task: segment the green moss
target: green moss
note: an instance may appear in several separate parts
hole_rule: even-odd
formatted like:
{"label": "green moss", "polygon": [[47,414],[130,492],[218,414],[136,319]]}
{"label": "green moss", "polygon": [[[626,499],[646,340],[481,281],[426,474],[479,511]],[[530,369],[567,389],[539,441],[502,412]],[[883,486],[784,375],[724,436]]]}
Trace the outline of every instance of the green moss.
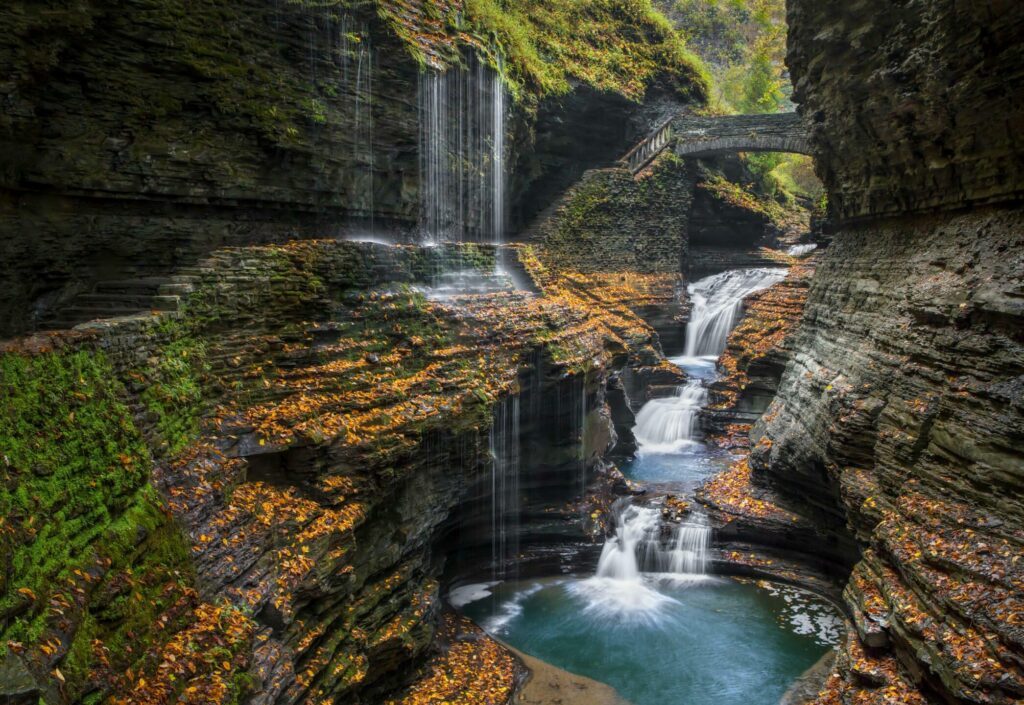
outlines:
{"label": "green moss", "polygon": [[439,61],[458,62],[460,43],[484,55],[504,75],[514,94],[540,96],[569,92],[574,81],[582,81],[598,89],[616,92],[636,101],[642,100],[649,84],[660,76],[686,96],[704,98],[710,77],[699,58],[688,50],[682,37],[649,0],[466,0],[465,4],[439,0],[427,0],[416,5],[419,16],[410,16],[408,5],[390,0],[377,0],[378,12],[421,64]]}
{"label": "green moss", "polygon": [[62,670],[68,682],[74,685],[87,681],[91,669],[97,665],[97,654],[92,644],[100,643],[113,668],[140,667],[139,658],[146,659],[146,646],[157,644],[187,624],[187,613],[166,621],[160,619],[194,580],[188,548],[178,527],[166,518],[154,489],[148,485],[139,490],[135,503],[109,530],[98,544],[99,552],[112,560],[105,577],[96,587],[75,633],[70,649],[62,664]]}
{"label": "green moss", "polygon": [[752,184],[745,187],[730,181],[717,174],[712,174],[700,186],[717,198],[736,207],[745,209],[762,215],[778,225],[785,225],[791,216],[790,211],[777,201],[756,192]]}
{"label": "green moss", "polygon": [[688,50],[682,37],[649,0],[560,0],[554,3],[535,0],[466,0],[466,17],[471,28],[497,45],[507,63],[504,67],[513,85],[524,85],[543,95],[566,93],[575,78],[602,90],[616,92],[635,100],[642,100],[649,84],[659,76],[665,76],[683,94],[703,98],[709,83],[709,75],[698,57]]}
{"label": "green moss", "polygon": [[[0,515],[12,537],[13,549],[6,557],[4,593],[0,601],[0,612],[13,608],[28,595],[17,589],[32,591],[37,606],[50,589],[74,567],[87,567],[95,557],[93,546],[133,503],[135,493],[147,480],[150,456],[123,400],[123,390],[102,353],[83,352],[53,353],[30,358],[12,354],[0,356],[0,389],[4,389],[0,413],[0,448],[4,479],[0,492]],[[14,620],[4,629],[9,638],[36,638],[41,630],[38,610],[33,609]]]}
{"label": "green moss", "polygon": [[169,521],[148,478],[152,460],[125,402],[124,390],[103,352],[82,350],[27,356],[12,354],[0,355],[0,447],[3,483],[0,487],[0,533],[5,541],[0,574],[0,613],[10,615],[3,623],[0,638],[35,646],[47,639],[57,614],[47,605],[59,596],[70,604],[84,597],[69,650],[62,663],[68,691],[74,693],[84,685],[96,660],[94,641],[99,639],[109,650],[111,666],[121,668],[137,658],[156,631],[155,619],[178,594],[166,585],[183,585],[191,580],[187,547],[177,527]]}
{"label": "green moss", "polygon": [[146,408],[156,416],[155,427],[170,454],[178,453],[198,437],[201,413],[204,406],[202,376],[208,372],[207,349],[204,342],[187,336],[172,341],[161,348],[155,366],[137,373],[146,380],[146,386],[140,397]]}

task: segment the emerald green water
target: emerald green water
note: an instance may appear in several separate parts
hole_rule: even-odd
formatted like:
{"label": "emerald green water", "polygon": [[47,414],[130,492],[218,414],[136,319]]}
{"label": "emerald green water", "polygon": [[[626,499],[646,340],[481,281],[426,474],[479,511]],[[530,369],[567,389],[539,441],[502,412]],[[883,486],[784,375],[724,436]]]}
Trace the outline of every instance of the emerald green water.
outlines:
{"label": "emerald green water", "polygon": [[763,587],[721,578],[675,580],[646,577],[640,582],[602,579],[557,579],[476,587],[476,600],[464,606],[464,611],[487,630],[522,651],[564,669],[610,685],[635,705],[776,705],[790,684],[838,641],[843,623],[832,605],[808,592],[784,586]]}

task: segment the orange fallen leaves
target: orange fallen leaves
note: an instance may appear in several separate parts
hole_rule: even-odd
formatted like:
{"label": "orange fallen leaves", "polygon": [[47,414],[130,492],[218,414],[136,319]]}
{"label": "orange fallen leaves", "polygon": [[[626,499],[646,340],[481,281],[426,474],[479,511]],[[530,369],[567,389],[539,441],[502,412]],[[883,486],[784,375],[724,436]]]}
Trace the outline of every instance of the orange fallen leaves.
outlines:
{"label": "orange fallen leaves", "polygon": [[732,467],[709,480],[700,490],[700,497],[713,504],[723,511],[734,515],[776,520],[786,522],[796,522],[800,520],[798,516],[769,501],[755,497],[756,490],[751,481],[751,470],[747,459],[743,458],[732,465]]}
{"label": "orange fallen leaves", "polygon": [[430,660],[424,669],[424,676],[415,683],[403,697],[387,701],[385,705],[444,705],[452,702],[461,705],[501,705],[507,702],[514,689],[516,662],[507,651],[465,618],[447,613],[443,617],[442,636],[447,643],[443,650]]}

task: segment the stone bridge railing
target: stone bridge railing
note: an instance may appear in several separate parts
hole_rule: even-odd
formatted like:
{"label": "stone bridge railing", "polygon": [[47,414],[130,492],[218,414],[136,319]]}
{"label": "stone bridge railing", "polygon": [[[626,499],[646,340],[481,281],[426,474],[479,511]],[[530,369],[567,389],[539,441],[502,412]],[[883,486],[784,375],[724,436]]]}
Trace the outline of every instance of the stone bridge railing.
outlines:
{"label": "stone bridge railing", "polygon": [[654,130],[644,139],[618,160],[620,164],[627,167],[635,174],[641,170],[668,146],[671,141],[673,132],[672,126],[675,119],[669,119]]}
{"label": "stone bridge railing", "polygon": [[688,116],[675,118],[671,124],[675,153],[682,157],[704,157],[737,152],[784,152],[811,154],[808,131],[805,123],[796,112],[770,114],[703,117]]}

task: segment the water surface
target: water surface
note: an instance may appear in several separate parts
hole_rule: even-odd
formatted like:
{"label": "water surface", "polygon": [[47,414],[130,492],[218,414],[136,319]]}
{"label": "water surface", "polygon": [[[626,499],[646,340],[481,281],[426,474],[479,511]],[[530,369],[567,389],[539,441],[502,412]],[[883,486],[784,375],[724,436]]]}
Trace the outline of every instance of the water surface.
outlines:
{"label": "water surface", "polygon": [[487,630],[523,652],[564,669],[610,685],[635,705],[776,705],[790,684],[837,642],[843,625],[833,606],[810,593],[791,587],[757,585],[723,578],[677,578],[648,576],[641,582],[601,579],[557,579],[501,584],[474,592],[477,599],[463,609]]}

